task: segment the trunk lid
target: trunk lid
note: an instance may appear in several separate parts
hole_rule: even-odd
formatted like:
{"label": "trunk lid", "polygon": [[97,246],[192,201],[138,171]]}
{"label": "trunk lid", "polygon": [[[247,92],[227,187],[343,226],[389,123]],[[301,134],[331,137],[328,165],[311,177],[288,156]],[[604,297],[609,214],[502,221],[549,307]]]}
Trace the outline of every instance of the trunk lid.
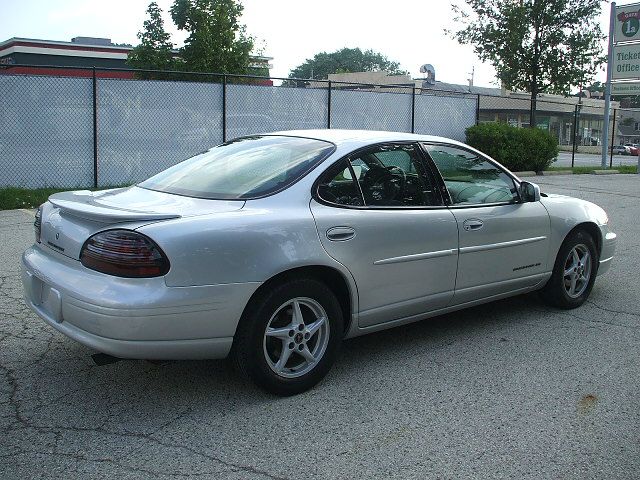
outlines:
{"label": "trunk lid", "polygon": [[41,244],[71,258],[79,259],[81,249],[85,241],[96,232],[109,228],[137,228],[147,223],[171,219],[233,211],[241,209],[245,202],[235,201],[200,199],[149,190],[134,186],[126,188],[95,192],[85,191],[64,192],[52,195],[43,207],[41,225]]}

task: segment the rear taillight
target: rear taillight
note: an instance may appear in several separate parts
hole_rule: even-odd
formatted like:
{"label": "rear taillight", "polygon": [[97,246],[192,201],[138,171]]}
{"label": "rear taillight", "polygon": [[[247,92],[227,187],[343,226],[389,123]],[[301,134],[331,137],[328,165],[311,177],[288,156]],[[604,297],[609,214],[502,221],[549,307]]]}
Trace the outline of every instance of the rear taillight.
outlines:
{"label": "rear taillight", "polygon": [[36,211],[34,223],[35,237],[36,242],[39,243],[41,242],[41,234],[42,212],[42,206],[40,206]]}
{"label": "rear taillight", "polygon": [[107,274],[123,277],[155,277],[165,275],[169,270],[169,261],[157,244],[147,237],[137,232],[126,230],[108,230],[94,235],[85,242],[80,255],[81,263],[86,267]]}

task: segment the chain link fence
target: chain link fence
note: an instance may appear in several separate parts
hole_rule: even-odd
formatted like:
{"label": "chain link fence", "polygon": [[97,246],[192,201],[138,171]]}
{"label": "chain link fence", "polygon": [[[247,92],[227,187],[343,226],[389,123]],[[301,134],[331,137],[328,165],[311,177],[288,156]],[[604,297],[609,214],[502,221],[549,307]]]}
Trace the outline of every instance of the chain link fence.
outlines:
{"label": "chain link fence", "polygon": [[[67,68],[59,76],[12,73],[12,68],[0,68],[0,87],[4,95],[0,108],[0,186],[78,188],[112,186],[138,182],[206,149],[236,137],[282,130],[334,128],[399,131],[435,135],[465,141],[465,129],[480,122],[502,121],[521,128],[530,126],[530,99],[524,94],[489,95],[420,88],[410,85],[375,85],[313,80],[269,79],[262,77],[105,69]],[[548,130],[557,138],[561,149],[572,153],[599,153],[603,124],[603,107],[590,100],[574,97],[559,101],[538,99],[536,111],[536,127]],[[640,142],[640,113],[632,126],[622,109],[616,109],[609,126],[611,145]],[[619,135],[624,121],[624,129],[635,128],[636,137]]]}
{"label": "chain link fence", "polygon": [[[476,124],[478,100],[477,95],[428,91],[406,86],[365,85],[323,81],[296,81],[245,76],[75,68],[60,70],[60,76],[12,73],[11,68],[0,69],[0,87],[6,96],[0,107],[0,186],[79,188],[111,186],[137,182],[206,149],[236,137],[282,130],[333,128],[389,130],[439,135],[464,141],[466,127]],[[283,80],[281,85],[274,85],[273,80]]]}
{"label": "chain link fence", "polygon": [[196,153],[222,142],[222,84],[211,83],[180,82],[178,89],[173,81],[97,79],[97,162],[98,186],[134,183],[161,171]]}
{"label": "chain link fence", "polygon": [[90,186],[93,182],[93,135],[92,80],[85,78],[61,78],[41,76],[22,76],[0,75],[0,89],[3,93],[3,100],[0,104],[0,186],[21,186],[28,187],[51,186]]}
{"label": "chain link fence", "polygon": [[420,94],[415,96],[415,133],[436,135],[464,141],[466,128],[477,123],[479,108],[479,96],[470,94],[439,92],[427,89],[421,89],[416,92]]}

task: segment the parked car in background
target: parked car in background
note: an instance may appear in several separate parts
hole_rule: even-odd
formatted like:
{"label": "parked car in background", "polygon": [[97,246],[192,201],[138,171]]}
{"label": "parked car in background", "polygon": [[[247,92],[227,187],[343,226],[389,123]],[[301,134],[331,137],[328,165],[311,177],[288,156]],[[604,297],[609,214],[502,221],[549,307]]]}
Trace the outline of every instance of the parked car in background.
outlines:
{"label": "parked car in background", "polygon": [[612,153],[618,155],[625,155],[630,153],[630,152],[629,148],[628,148],[623,145],[616,145],[612,147]]}
{"label": "parked car in background", "polygon": [[639,152],[638,144],[625,144],[625,148],[626,146],[628,149],[628,154],[631,155],[636,156],[640,153]]}
{"label": "parked car in background", "polygon": [[324,377],[337,357],[342,340],[510,296],[538,290],[547,302],[561,308],[577,308],[588,298],[597,275],[608,271],[617,242],[605,212],[592,202],[540,192],[539,186],[518,178],[494,160],[466,145],[446,138],[402,133],[338,130],[301,130],[243,137],[207,150],[135,186],[98,192],[80,191],[55,194],[36,213],[34,245],[24,252],[22,276],[27,304],[53,328],[89,347],[122,358],[163,359],[223,358],[231,354],[238,368],[266,390],[284,395],[303,392]]}

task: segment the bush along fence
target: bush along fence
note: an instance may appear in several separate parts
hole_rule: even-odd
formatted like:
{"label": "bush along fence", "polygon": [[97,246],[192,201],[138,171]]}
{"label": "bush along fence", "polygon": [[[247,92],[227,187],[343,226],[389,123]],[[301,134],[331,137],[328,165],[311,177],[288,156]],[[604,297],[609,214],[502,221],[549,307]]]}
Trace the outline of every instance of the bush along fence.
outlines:
{"label": "bush along fence", "polygon": [[[460,91],[445,91],[408,85],[376,85],[312,80],[215,74],[65,67],[42,67],[46,74],[39,75],[27,74],[23,65],[0,66],[0,87],[4,95],[0,108],[0,188],[10,186],[33,188],[45,187],[82,188],[127,184],[142,180],[197,153],[235,137],[290,129],[337,128],[400,131],[442,136],[464,141],[466,128],[480,123],[500,121],[525,127],[529,101]],[[542,114],[542,125],[563,143],[569,130],[573,144],[586,142],[587,127],[574,128],[565,120],[575,118],[565,112],[566,104],[538,101],[539,112],[563,110],[561,120],[557,121],[550,115],[546,124]],[[582,122],[602,119],[602,113],[595,110],[582,115]]]}
{"label": "bush along fence", "polygon": [[549,167],[558,154],[558,140],[548,131],[536,128],[518,128],[502,122],[493,122],[491,123],[482,123],[468,128],[466,132],[467,138],[467,143],[495,159],[513,171],[542,171]]}

